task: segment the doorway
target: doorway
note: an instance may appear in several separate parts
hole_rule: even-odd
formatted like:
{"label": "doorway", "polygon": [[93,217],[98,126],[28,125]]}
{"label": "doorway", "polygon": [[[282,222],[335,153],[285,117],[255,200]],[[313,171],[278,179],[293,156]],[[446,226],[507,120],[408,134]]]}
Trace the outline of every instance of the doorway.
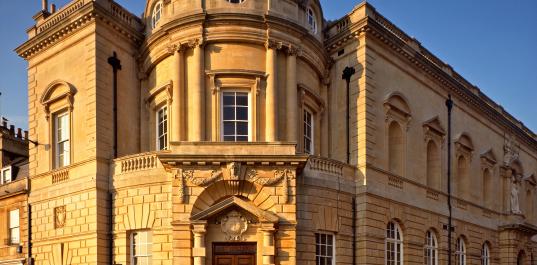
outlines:
{"label": "doorway", "polygon": [[213,243],[213,265],[256,265],[256,250],[257,246],[255,242],[248,242],[246,243]]}

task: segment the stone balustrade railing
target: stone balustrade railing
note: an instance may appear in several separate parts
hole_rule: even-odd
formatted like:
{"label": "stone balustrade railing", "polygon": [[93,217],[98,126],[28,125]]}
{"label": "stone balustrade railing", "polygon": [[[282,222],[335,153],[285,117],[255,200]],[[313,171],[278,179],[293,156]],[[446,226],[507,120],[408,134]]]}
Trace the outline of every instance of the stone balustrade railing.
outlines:
{"label": "stone balustrade railing", "polygon": [[323,172],[340,176],[343,176],[343,170],[346,165],[345,164],[335,160],[314,156],[310,156],[309,160],[308,158],[308,163],[309,169]]}
{"label": "stone balustrade railing", "polygon": [[69,180],[69,170],[67,169],[63,169],[65,170],[56,171],[52,173],[52,184],[54,184],[65,181]]}
{"label": "stone balustrade railing", "polygon": [[127,173],[137,171],[152,169],[157,167],[160,162],[154,152],[148,153],[143,153],[125,157],[121,158],[115,160],[116,172],[118,174]]}
{"label": "stone balustrade railing", "polygon": [[42,24],[37,26],[37,33],[40,33],[60,23],[71,15],[83,8],[86,5],[90,3],[94,3],[99,5],[103,7],[111,13],[114,17],[123,22],[136,29],[141,29],[141,19],[128,11],[116,3],[112,1],[104,1],[84,0],[78,0],[72,2],[46,18]]}
{"label": "stone balustrade railing", "polygon": [[47,17],[46,21],[42,25],[38,27],[37,32],[40,33],[50,28],[59,23],[64,19],[75,12],[83,7],[85,2],[87,2],[87,0],[77,0],[79,1],[74,1],[53,14],[48,17]]}

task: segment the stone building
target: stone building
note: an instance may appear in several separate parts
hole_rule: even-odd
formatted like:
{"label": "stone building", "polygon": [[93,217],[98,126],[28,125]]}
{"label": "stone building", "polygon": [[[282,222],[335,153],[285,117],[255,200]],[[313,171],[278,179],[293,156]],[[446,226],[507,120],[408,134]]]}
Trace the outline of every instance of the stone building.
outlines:
{"label": "stone building", "polygon": [[28,175],[28,132],[20,129],[15,130],[15,125],[8,126],[7,121],[4,120],[0,126],[0,234],[0,264],[7,264],[11,265],[24,264],[28,248],[24,246],[28,243],[27,238],[28,234],[27,225]]}
{"label": "stone building", "polygon": [[[34,16],[35,25],[27,30],[29,39],[15,51],[28,62],[29,137],[38,143],[30,146],[29,157],[31,228],[31,261],[39,265],[96,264],[294,265],[333,264],[447,264],[449,248],[458,264],[530,264],[537,253],[531,238],[537,231],[536,201],[537,144],[536,135],[452,69],[366,3],[357,6],[339,21],[326,22],[318,0],[148,0],[142,17],[136,17],[111,0],[75,0],[58,10],[43,1],[43,10]],[[453,229],[448,229],[448,145],[451,151]],[[452,133],[448,139],[448,122],[445,102],[449,94],[453,96]],[[452,230],[451,243],[448,247],[448,230]]]}

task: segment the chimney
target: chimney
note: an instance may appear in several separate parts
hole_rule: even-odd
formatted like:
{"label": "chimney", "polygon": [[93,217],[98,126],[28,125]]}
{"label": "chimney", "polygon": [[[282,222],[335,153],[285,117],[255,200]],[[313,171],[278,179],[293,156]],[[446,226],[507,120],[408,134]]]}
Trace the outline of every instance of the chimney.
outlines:
{"label": "chimney", "polygon": [[56,5],[55,4],[51,4],[50,7],[50,13],[52,14],[56,12]]}
{"label": "chimney", "polygon": [[42,0],[42,11],[48,11],[48,0]]}
{"label": "chimney", "polygon": [[26,129],[24,132],[24,139],[27,140],[28,140],[28,132]]}
{"label": "chimney", "polygon": [[3,120],[2,125],[2,127],[7,129],[7,121],[5,120]]}
{"label": "chimney", "polygon": [[22,138],[22,129],[21,128],[17,128],[17,138]]}
{"label": "chimney", "polygon": [[9,131],[10,129],[10,135],[14,136],[15,134],[15,126],[14,125],[10,125]]}

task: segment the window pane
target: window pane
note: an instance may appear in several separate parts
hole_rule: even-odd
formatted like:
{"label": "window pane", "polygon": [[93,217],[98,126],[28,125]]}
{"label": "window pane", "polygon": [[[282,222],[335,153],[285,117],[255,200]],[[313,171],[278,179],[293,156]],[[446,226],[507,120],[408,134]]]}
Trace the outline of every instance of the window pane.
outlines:
{"label": "window pane", "polygon": [[224,135],[227,136],[235,135],[235,126],[234,122],[224,122]]}
{"label": "window pane", "polygon": [[223,115],[223,119],[226,120],[235,120],[235,111],[233,107],[224,107]]}
{"label": "window pane", "polygon": [[236,119],[239,120],[248,120],[248,107],[237,107],[237,115]]}
{"label": "window pane", "polygon": [[237,136],[236,139],[236,141],[248,141],[248,136]]}
{"label": "window pane", "polygon": [[247,136],[248,134],[248,123],[246,122],[237,122],[236,129],[237,127],[237,135],[243,136]]}
{"label": "window pane", "polygon": [[230,92],[225,92],[223,98],[223,104],[226,105],[235,105],[235,100],[234,93]]}
{"label": "window pane", "polygon": [[224,141],[235,141],[235,137],[233,136],[224,136]]}
{"label": "window pane", "polygon": [[16,244],[20,243],[19,232],[19,227],[10,229],[10,243],[12,244]]}
{"label": "window pane", "polygon": [[247,93],[237,93],[236,105],[241,106],[248,106],[248,98]]}
{"label": "window pane", "polygon": [[16,209],[9,212],[10,219],[9,222],[9,227],[12,228],[19,227],[19,209]]}

